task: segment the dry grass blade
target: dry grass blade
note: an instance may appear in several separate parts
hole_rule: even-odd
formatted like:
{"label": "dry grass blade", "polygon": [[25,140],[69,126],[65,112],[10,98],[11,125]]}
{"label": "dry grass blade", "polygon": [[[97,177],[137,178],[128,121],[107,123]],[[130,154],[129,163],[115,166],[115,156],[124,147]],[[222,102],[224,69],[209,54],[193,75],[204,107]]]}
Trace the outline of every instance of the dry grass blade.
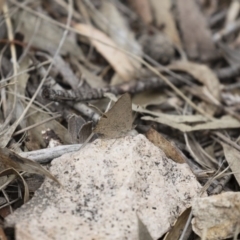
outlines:
{"label": "dry grass blade", "polygon": [[160,123],[171,127],[179,130],[183,132],[189,132],[201,130],[210,130],[238,128],[240,127],[240,122],[234,118],[230,116],[225,116],[219,119],[215,119],[209,122],[195,125],[196,126],[192,126],[185,124],[181,123],[177,123],[168,119],[158,118],[154,118],[149,116],[145,116],[140,119],[147,121],[152,121]]}
{"label": "dry grass blade", "polygon": [[8,175],[12,175],[13,174],[20,178],[24,186],[24,203],[26,203],[29,199],[29,191],[28,186],[26,182],[22,176],[16,169],[12,168],[7,168],[9,169],[6,169],[1,172],[0,173],[0,177]]}
{"label": "dry grass blade", "polygon": [[[16,95],[17,92],[17,83],[16,85],[17,80],[16,76],[17,72],[17,56],[15,44],[11,44],[10,47],[12,57],[13,67],[13,78],[11,81],[12,83],[16,83],[14,85],[14,91]],[[10,42],[13,42],[14,38],[13,28],[11,20],[9,15],[9,11],[7,3],[5,1],[5,3],[3,6],[3,11],[6,16],[6,23],[8,30],[8,38]],[[18,96],[14,95],[14,98],[13,103],[11,107],[11,109],[4,123],[1,127],[0,130],[0,134],[2,134],[2,133],[11,120],[14,112],[17,109],[15,109],[17,101],[17,97]]]}

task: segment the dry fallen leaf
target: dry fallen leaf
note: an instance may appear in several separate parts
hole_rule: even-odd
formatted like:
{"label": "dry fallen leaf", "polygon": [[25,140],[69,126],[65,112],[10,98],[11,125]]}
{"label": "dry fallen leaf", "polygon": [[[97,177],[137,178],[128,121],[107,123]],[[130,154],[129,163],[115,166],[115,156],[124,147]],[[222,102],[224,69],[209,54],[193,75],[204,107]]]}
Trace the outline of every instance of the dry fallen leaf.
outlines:
{"label": "dry fallen leaf", "polygon": [[[132,31],[125,17],[116,5],[116,3],[111,1],[102,1],[100,7],[96,10],[91,13],[91,16],[96,26],[112,40],[118,47],[123,49],[128,52],[140,57],[142,56],[141,46],[138,42],[135,37],[134,31]],[[129,61],[135,69],[141,68],[141,62],[126,55]]]}
{"label": "dry fallen leaf", "polygon": [[152,16],[153,16],[151,12],[150,3],[148,1],[144,0],[128,0],[129,3],[136,12],[140,17],[145,24],[150,24],[152,21]]}
{"label": "dry fallen leaf", "polygon": [[198,58],[204,61],[209,60],[215,57],[216,53],[215,46],[212,39],[211,33],[208,27],[206,20],[200,10],[196,2],[191,0],[177,0],[176,4],[178,12],[179,22],[179,26],[182,32],[184,46],[189,57],[193,59]]}
{"label": "dry fallen leaf", "polygon": [[170,68],[172,70],[177,70],[186,72],[193,76],[193,77],[207,87],[208,90],[217,101],[220,101],[220,84],[218,79],[215,74],[210,68],[203,64],[199,64],[187,61],[178,61],[171,65]]}
{"label": "dry fallen leaf", "polygon": [[181,235],[187,221],[191,212],[191,208],[187,208],[178,218],[174,224],[173,228],[168,232],[164,238],[164,240],[168,240],[179,239],[179,238]]}
{"label": "dry fallen leaf", "polygon": [[24,158],[12,151],[7,148],[0,148],[0,162],[7,168],[12,168],[19,171],[26,171],[26,172],[38,174],[47,176],[48,177],[54,181],[61,185],[59,181],[48,171],[42,167],[39,163],[33,161],[26,158]]}
{"label": "dry fallen leaf", "polygon": [[234,148],[229,145],[222,142],[221,143],[221,144],[223,148],[225,157],[235,177],[237,181],[239,186],[240,186],[240,163],[239,159],[240,153],[237,149]]}
{"label": "dry fallen leaf", "polygon": [[237,20],[236,19],[238,16],[240,8],[240,4],[239,1],[232,1],[229,7],[226,18],[225,23],[226,27],[229,24],[233,23]]}
{"label": "dry fallen leaf", "polygon": [[0,12],[2,12],[3,5],[5,4],[5,0],[0,0]]}
{"label": "dry fallen leaf", "polygon": [[[64,29],[57,26],[43,19],[41,19],[33,14],[26,11],[23,11],[19,9],[16,14],[13,15],[15,22],[24,38],[24,42],[31,42],[31,46],[33,46],[44,51],[48,51],[51,53],[55,52],[59,43],[59,39],[61,39],[64,31]],[[77,45],[75,40],[74,33],[68,35],[64,42],[64,43],[60,50],[60,54],[64,55],[69,54],[74,56],[83,61],[85,60],[84,55],[81,50]]]}
{"label": "dry fallen leaf", "polygon": [[205,117],[201,115],[175,115],[167,114],[160,112],[150,110],[146,109],[141,106],[136,106],[138,105],[133,104],[133,110],[136,112],[143,113],[155,116],[163,119],[164,123],[166,120],[166,122],[168,121],[176,123],[197,123],[210,121]]}
{"label": "dry fallen leaf", "polygon": [[205,123],[199,124],[192,126],[186,124],[174,122],[169,119],[165,118],[165,119],[160,117],[156,118],[148,116],[145,116],[141,118],[142,120],[151,121],[157,122],[171,127],[179,130],[183,132],[188,132],[200,130],[220,129],[224,129],[239,128],[240,126],[240,122],[236,119],[228,115],[227,116],[223,116],[223,117],[219,119],[215,119],[211,121]]}
{"label": "dry fallen leaf", "polygon": [[105,34],[92,26],[85,24],[75,24],[73,27],[81,33],[90,37],[90,40],[93,45],[101,54],[112,66],[119,75],[126,81],[130,80],[135,71],[135,69],[131,63],[126,55],[118,49],[118,46]]}
{"label": "dry fallen leaf", "polygon": [[176,27],[174,18],[172,13],[171,12],[172,2],[168,0],[160,0],[162,1],[156,0],[150,0],[150,3],[156,19],[156,23],[157,27],[161,27],[164,26],[163,31],[171,41],[173,43],[179,48],[181,48],[181,41]]}
{"label": "dry fallen leaf", "polygon": [[146,136],[154,145],[159,147],[160,148],[161,148],[168,158],[170,158],[174,161],[178,163],[187,163],[183,154],[179,149],[166,139],[159,133],[155,130],[151,128],[147,131]]}
{"label": "dry fallen leaf", "polygon": [[9,238],[7,238],[3,229],[3,227],[0,227],[0,239],[2,240],[6,240]]}

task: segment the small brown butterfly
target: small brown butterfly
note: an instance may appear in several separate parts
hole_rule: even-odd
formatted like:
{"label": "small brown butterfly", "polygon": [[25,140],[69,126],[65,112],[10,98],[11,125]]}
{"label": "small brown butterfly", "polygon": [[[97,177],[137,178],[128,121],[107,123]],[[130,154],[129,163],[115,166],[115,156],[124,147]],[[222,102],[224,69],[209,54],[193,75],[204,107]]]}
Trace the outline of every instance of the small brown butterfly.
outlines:
{"label": "small brown butterfly", "polygon": [[126,133],[132,129],[132,106],[130,94],[126,93],[120,97],[110,110],[103,115],[93,130],[93,132],[99,134],[103,136],[103,138],[116,138],[124,136]]}

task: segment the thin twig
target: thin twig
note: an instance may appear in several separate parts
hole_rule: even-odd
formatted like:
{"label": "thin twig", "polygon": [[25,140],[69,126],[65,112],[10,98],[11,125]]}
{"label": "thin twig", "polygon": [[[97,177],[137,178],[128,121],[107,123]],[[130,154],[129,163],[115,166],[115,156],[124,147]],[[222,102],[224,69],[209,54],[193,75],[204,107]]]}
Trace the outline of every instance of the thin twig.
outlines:
{"label": "thin twig", "polygon": [[[10,17],[8,13],[9,13],[7,2],[5,2],[3,6],[3,11],[5,15],[7,30],[8,28],[8,38],[10,42],[14,40],[14,37],[12,23]],[[14,95],[13,104],[11,107],[11,110],[8,115],[3,125],[1,126],[0,131],[3,131],[9,123],[11,121],[13,114],[14,113],[17,101],[17,97],[18,96]],[[17,57],[15,44],[10,44],[10,49],[12,58],[13,68],[13,75],[16,76],[17,72]],[[17,83],[16,85],[17,80],[14,76],[12,82],[14,82],[14,92],[17,93]]]}
{"label": "thin twig", "polygon": [[40,163],[47,163],[51,161],[51,160],[61,156],[66,153],[75,152],[81,147],[81,144],[73,144],[69,145],[63,145],[52,148],[48,148],[34,151],[27,152],[23,152],[19,153],[19,155],[25,158],[32,159],[30,160],[36,161]]}

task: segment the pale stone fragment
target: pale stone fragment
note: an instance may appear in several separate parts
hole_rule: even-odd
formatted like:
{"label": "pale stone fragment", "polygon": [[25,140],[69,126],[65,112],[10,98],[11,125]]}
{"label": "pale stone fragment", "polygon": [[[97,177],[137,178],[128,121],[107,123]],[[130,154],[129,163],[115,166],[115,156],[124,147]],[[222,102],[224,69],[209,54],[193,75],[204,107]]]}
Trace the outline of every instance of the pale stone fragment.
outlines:
{"label": "pale stone fragment", "polygon": [[192,225],[194,232],[204,239],[209,240],[217,240],[229,238],[234,236],[235,232],[240,230],[240,221],[239,223],[240,215],[240,192],[226,192],[221,194],[212,196],[211,197],[197,198],[193,201],[192,209],[194,217],[192,221]]}
{"label": "pale stone fragment", "polygon": [[138,239],[138,216],[147,228],[153,239],[157,239],[169,230],[182,211],[191,205],[192,199],[199,194],[201,187],[192,173],[187,164],[178,164],[167,158],[163,152],[149,141],[142,135],[138,135],[110,140],[97,139],[78,152],[63,155],[52,162],[51,172],[59,179],[63,186],[62,188],[47,179],[36,193],[32,200],[19,209],[13,214],[7,217],[6,222],[8,226],[16,225],[16,239],[32,239],[37,240],[64,239],[75,240],[106,239]]}

